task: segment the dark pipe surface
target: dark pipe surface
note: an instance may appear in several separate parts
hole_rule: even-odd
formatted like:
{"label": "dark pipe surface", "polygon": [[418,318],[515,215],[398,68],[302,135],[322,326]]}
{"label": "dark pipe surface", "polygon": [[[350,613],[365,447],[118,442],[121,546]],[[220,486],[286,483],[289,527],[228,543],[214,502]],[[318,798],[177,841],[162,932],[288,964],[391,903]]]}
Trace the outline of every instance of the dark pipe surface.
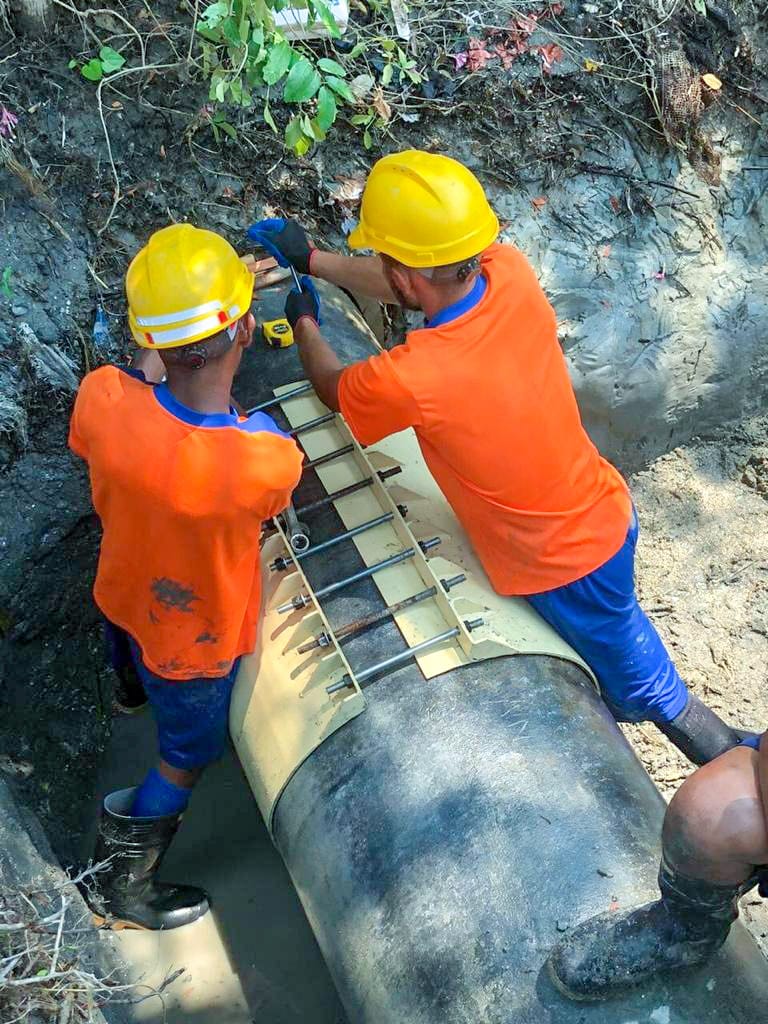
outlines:
{"label": "dark pipe surface", "polygon": [[[664,803],[615,723],[578,668],[556,659],[520,656],[473,665],[427,682],[412,664],[366,685],[367,710],[328,739],[298,770],[277,804],[274,833],[352,1024],[740,1024],[764,1019],[768,987],[765,960],[741,925],[708,966],[603,1004],[572,1003],[556,993],[542,969],[548,952],[565,928],[615,903],[624,908],[654,897]],[[345,643],[345,653],[357,670],[403,649],[400,633],[391,621]],[[369,579],[323,603],[333,627],[382,607],[383,603]],[[316,589],[362,566],[350,544],[306,568]],[[370,352],[362,334],[341,316],[325,329],[347,361]],[[299,380],[300,370],[282,359],[283,370],[256,358],[261,384]],[[316,543],[343,529],[334,510],[323,509],[309,524]],[[322,494],[310,473],[299,487],[297,502]],[[268,395],[248,394],[251,404]]]}

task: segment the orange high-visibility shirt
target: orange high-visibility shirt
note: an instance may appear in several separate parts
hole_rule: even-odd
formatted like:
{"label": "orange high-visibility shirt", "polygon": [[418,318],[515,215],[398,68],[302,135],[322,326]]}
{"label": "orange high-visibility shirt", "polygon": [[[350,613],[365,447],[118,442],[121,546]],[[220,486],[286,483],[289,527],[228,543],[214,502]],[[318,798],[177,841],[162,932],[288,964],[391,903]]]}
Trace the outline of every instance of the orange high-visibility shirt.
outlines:
{"label": "orange high-visibility shirt", "polygon": [[270,418],[261,413],[243,420],[234,413],[203,415],[178,403],[165,384],[149,385],[137,374],[106,365],[88,374],[80,385],[70,425],[69,447],[88,462],[93,502],[104,529],[93,596],[104,616],[136,638],[146,667],[159,676],[176,680],[227,675],[235,658],[255,649],[261,594],[259,542],[263,521],[284,509],[300,477],[302,456],[294,441],[279,431]]}
{"label": "orange high-visibility shirt", "polygon": [[409,426],[415,430],[426,463],[468,535],[497,593],[523,596],[552,589],[583,577],[613,556],[625,541],[631,505],[627,487],[617,470],[601,457],[583,428],[564,357],[557,339],[555,315],[525,257],[512,246],[495,244],[482,257],[482,274],[471,295],[437,316],[429,326],[410,332],[405,344],[344,369],[338,386],[341,411],[357,439],[366,446]]}

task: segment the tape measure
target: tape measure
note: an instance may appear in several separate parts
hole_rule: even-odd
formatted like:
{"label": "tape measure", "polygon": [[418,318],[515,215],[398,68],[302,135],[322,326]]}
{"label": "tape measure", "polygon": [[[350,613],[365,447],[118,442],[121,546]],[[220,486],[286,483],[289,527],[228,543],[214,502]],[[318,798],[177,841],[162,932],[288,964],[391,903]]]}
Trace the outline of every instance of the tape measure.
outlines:
{"label": "tape measure", "polygon": [[288,321],[284,318],[263,322],[262,327],[262,331],[264,339],[267,345],[272,348],[286,348],[294,344],[294,340],[293,331]]}

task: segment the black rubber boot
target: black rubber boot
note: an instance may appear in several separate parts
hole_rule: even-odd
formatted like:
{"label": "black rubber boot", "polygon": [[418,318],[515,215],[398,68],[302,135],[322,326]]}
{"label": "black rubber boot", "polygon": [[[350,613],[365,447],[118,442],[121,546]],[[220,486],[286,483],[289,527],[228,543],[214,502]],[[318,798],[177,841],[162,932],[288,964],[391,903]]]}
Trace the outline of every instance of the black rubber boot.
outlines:
{"label": "black rubber boot", "polygon": [[142,711],[148,703],[148,699],[138,674],[131,663],[114,670],[117,680],[113,696],[113,702],[116,709],[122,713],[131,715]]}
{"label": "black rubber boot", "polygon": [[97,923],[114,929],[133,928],[155,930],[176,928],[195,921],[209,910],[209,900],[205,891],[197,887],[160,883],[155,880],[155,875],[179,825],[180,815],[151,818],[137,818],[128,816],[137,788],[132,788],[111,793],[105,798],[94,857],[94,864],[110,859],[108,866],[95,875],[95,886],[85,895]]}
{"label": "black rubber boot", "polygon": [[673,971],[702,964],[726,941],[732,922],[738,917],[737,899],[755,882],[741,886],[718,885],[680,875],[662,861],[659,876],[660,900],[624,913],[606,912],[579,925],[553,951],[548,961],[549,973],[556,987],[569,998],[580,1000],[600,1000],[639,984],[661,972]]}
{"label": "black rubber boot", "polygon": [[747,733],[738,731],[725,723],[718,715],[691,693],[684,709],[675,719],[666,723],[654,723],[681,751],[691,762],[697,765],[705,764],[738,745]]}

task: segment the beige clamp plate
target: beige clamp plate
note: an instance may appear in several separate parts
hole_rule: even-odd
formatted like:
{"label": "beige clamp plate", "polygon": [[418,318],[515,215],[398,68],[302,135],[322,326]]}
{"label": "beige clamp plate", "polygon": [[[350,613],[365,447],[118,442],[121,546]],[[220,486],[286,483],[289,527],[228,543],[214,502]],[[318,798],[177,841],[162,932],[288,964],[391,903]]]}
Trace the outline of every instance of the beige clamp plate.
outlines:
{"label": "beige clamp plate", "polygon": [[[309,460],[351,445],[350,453],[315,469],[328,494],[373,475],[373,485],[333,502],[346,530],[391,512],[394,518],[351,539],[367,567],[411,547],[416,552],[410,560],[379,570],[372,578],[388,607],[434,585],[436,596],[395,614],[394,619],[409,648],[455,628],[458,635],[414,657],[427,680],[473,661],[520,653],[550,655],[577,663],[593,678],[586,664],[523,600],[495,595],[456,518],[425,466],[413,431],[404,431],[365,451],[354,439],[341,415],[299,436]],[[299,562],[293,560],[286,535],[276,520],[277,530],[262,547],[262,565],[266,567],[279,556],[293,561],[284,573],[264,571],[263,620],[255,653],[243,658],[233,696],[230,724],[233,740],[263,815],[270,829],[276,801],[295,770],[328,736],[365,709],[365,698]],[[281,401],[281,408],[293,428],[313,420],[328,411],[312,391]],[[323,631],[329,638],[329,645],[300,656],[296,649]],[[306,607],[282,614],[276,609],[301,593],[310,599]],[[440,535],[439,554],[427,558],[417,543]],[[467,580],[446,594],[440,580],[464,573]],[[376,472],[398,464],[402,473],[385,485]],[[349,686],[329,695],[325,689],[346,676]],[[480,616],[485,624],[469,630],[465,623]],[[407,523],[396,508],[401,502],[408,506]],[[275,390],[276,395],[296,389],[294,384]]]}

